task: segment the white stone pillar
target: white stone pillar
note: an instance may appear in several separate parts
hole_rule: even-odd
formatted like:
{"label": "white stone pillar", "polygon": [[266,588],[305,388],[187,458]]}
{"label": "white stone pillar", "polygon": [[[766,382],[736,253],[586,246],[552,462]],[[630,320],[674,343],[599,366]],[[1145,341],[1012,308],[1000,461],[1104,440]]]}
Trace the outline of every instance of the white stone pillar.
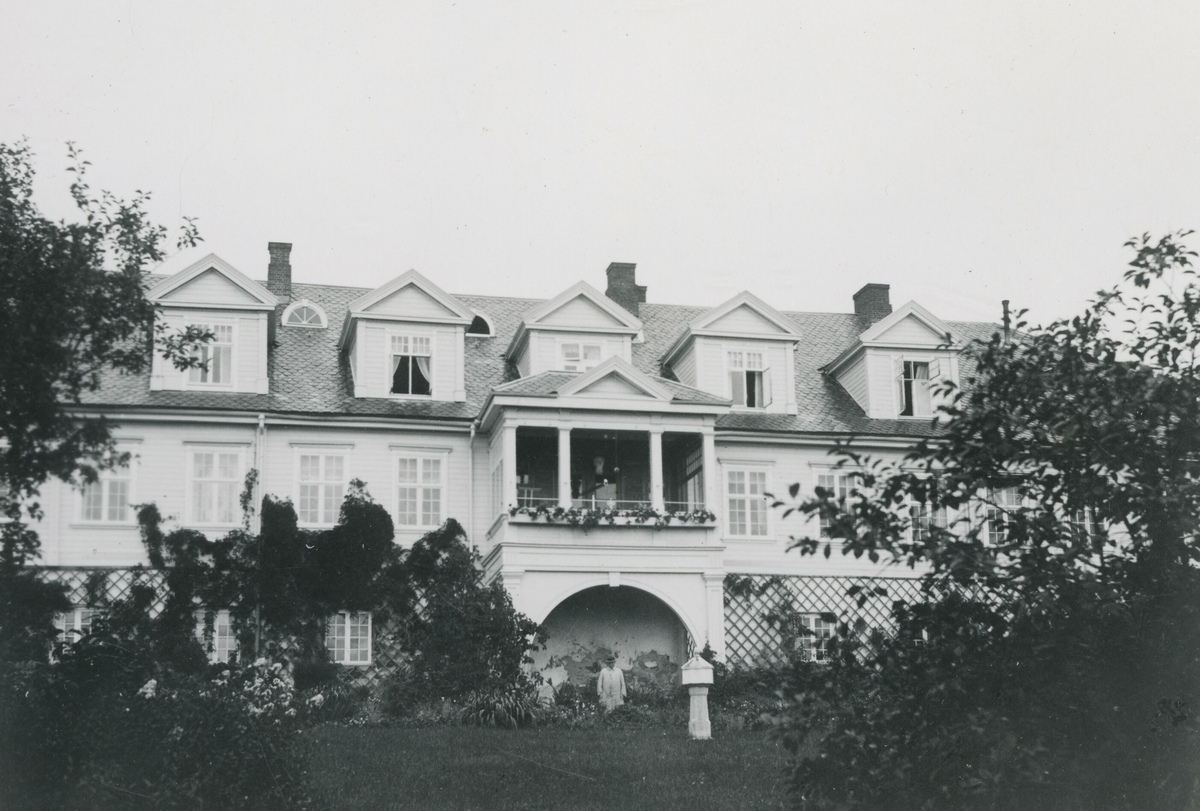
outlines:
{"label": "white stone pillar", "polygon": [[702,432],[703,472],[705,487],[705,509],[721,518],[723,517],[720,495],[721,491],[721,483],[717,463],[715,447],[715,433],[713,428],[707,426]]}
{"label": "white stone pillar", "polygon": [[572,505],[571,490],[571,444],[570,435],[571,431],[570,427],[559,426],[558,431],[558,498],[559,506],[564,509],[570,509]]}
{"label": "white stone pillar", "polygon": [[690,698],[690,709],[688,731],[691,738],[695,740],[708,740],[712,738],[707,696],[710,687],[699,685],[692,685],[688,687]]}
{"label": "white stone pillar", "polygon": [[707,643],[719,661],[726,662],[726,652],[724,618],[724,592],[723,588],[724,574],[719,572],[709,572],[704,574],[707,627]]}
{"label": "white stone pillar", "polygon": [[517,429],[515,425],[507,423],[503,427],[502,484],[502,502],[501,509],[506,512],[509,508],[517,505]]}
{"label": "white stone pillar", "polygon": [[650,485],[651,507],[660,513],[664,511],[663,467],[662,450],[663,431],[661,427],[650,428],[649,436],[650,444],[649,448],[650,454]]}

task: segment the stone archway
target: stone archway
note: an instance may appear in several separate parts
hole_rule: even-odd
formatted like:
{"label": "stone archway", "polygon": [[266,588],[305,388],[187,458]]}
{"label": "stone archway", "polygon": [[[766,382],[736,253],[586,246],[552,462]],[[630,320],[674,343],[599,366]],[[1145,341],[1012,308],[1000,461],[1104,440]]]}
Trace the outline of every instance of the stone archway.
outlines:
{"label": "stone archway", "polygon": [[579,688],[587,688],[605,655],[614,653],[632,688],[651,683],[665,686],[679,683],[679,668],[685,662],[689,647],[689,633],[683,622],[667,604],[648,592],[629,586],[597,586],[582,590],[566,598],[549,613],[543,623],[547,633],[547,647],[534,655],[534,668],[559,687],[565,680]]}

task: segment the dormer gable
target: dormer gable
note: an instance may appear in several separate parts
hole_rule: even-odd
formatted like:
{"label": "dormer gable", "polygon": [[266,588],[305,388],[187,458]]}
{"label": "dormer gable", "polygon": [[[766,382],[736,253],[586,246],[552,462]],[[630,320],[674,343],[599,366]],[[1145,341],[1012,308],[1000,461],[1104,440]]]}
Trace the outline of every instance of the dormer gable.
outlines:
{"label": "dormer gable", "polygon": [[475,318],[475,313],[415,270],[410,270],[350,303],[340,342],[342,349],[348,356],[356,397],[371,397],[460,402],[465,400],[465,332]]}
{"label": "dormer gable", "polygon": [[670,369],[681,382],[718,396],[730,399],[736,409],[795,414],[797,410],[794,379],[795,345],[802,337],[798,328],[790,319],[748,291],[743,291],[724,303],[696,317],[662,357],[663,366]]}
{"label": "dormer gable", "polygon": [[958,355],[964,345],[947,324],[914,301],[910,301],[862,332],[853,345],[845,350],[823,370],[838,381],[872,419],[931,419],[936,415],[939,404],[938,384],[947,380],[958,382]]}
{"label": "dormer gable", "polygon": [[147,299],[163,307],[212,307],[224,309],[242,309],[271,310],[279,303],[278,299],[264,287],[250,279],[213,252],[198,261],[152,286],[147,292]]}
{"label": "dormer gable", "polygon": [[558,390],[561,397],[594,397],[647,398],[668,403],[672,398],[671,392],[621,358],[612,357]]}
{"label": "dormer gable", "polygon": [[613,356],[629,362],[632,354],[631,344],[641,333],[643,326],[638,318],[585,282],[581,282],[525,314],[506,352],[506,357],[515,365],[523,378],[546,371],[586,371]]}
{"label": "dormer gable", "polygon": [[267,360],[268,325],[279,299],[263,286],[252,280],[215,254],[210,253],[182,270],[158,282],[147,291],[147,298],[159,307],[159,318],[172,333],[190,326],[200,326],[213,334],[213,339],[198,350],[202,366],[182,372],[155,353],[152,361],[150,390],[197,390],[215,392],[268,393]]}

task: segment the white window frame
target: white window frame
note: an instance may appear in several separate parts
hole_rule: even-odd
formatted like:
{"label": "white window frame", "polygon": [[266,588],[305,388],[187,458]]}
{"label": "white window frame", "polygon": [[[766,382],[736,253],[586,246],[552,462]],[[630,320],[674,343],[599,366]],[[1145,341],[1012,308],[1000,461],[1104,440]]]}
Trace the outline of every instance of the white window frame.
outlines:
{"label": "white window frame", "polygon": [[196,611],[196,636],[202,647],[210,663],[227,663],[239,653],[238,641],[232,622],[231,614],[229,610],[222,609],[214,612],[213,625],[213,635],[211,640],[205,639],[205,611]]}
{"label": "white window frame", "polygon": [[[437,388],[435,380],[437,359],[435,349],[435,335],[429,332],[413,331],[387,332],[385,339],[385,390],[390,398],[426,400],[435,399]],[[411,358],[422,357],[428,358],[429,368],[428,382],[430,390],[428,394],[417,394],[397,392],[392,392],[396,367],[395,357],[402,356]],[[428,349],[427,354],[422,354],[417,346],[417,342],[424,342]],[[410,360],[408,389],[412,389],[412,366],[414,362]],[[398,346],[406,351],[397,351]]]}
{"label": "white window frame", "polygon": [[998,487],[989,487],[986,492],[983,507],[983,529],[982,538],[986,546],[997,546],[1007,543],[1008,535],[1003,518],[1010,510],[1020,509],[1024,504],[1017,485],[1005,485]]}
{"label": "white window frame", "polygon": [[[312,446],[296,446],[294,450],[293,487],[298,524],[303,527],[330,527],[336,524],[340,516],[340,509],[348,490],[351,477],[349,471],[350,447]],[[318,487],[318,521],[306,520],[304,513],[304,487]],[[316,481],[304,479],[304,457],[318,457],[319,477]],[[341,457],[341,479],[330,479],[327,475],[328,460],[333,457]],[[327,487],[340,486],[341,494],[331,512],[326,509]]]}
{"label": "white window frame", "polygon": [[[733,408],[755,411],[762,411],[770,407],[773,401],[772,381],[767,361],[768,351],[767,347],[739,347],[735,348],[725,347],[725,369],[726,393],[732,403]],[[757,390],[762,394],[754,405],[748,405],[750,374],[757,374]],[[735,374],[739,379],[739,384],[735,384]]]}
{"label": "white window frame", "polygon": [[84,606],[74,606],[66,612],[57,614],[55,618],[55,625],[59,632],[58,641],[64,644],[70,644],[76,642],[90,632],[95,620],[103,615],[103,610]]}
{"label": "white window frame", "polygon": [[[773,538],[773,523],[766,494],[771,489],[771,470],[769,465],[740,463],[722,463],[722,504],[724,511],[724,532],[727,537],[748,540],[767,540]],[[735,531],[734,500],[744,502],[744,527],[744,531]],[[741,476],[742,493],[732,492],[735,476]],[[754,478],[760,480],[758,493],[753,492]],[[753,531],[761,525],[762,532]],[[756,519],[756,513],[761,519],[761,524]]]}
{"label": "white window frame", "polygon": [[[934,401],[932,388],[935,380],[941,376],[941,359],[929,357],[902,357],[897,362],[899,371],[896,377],[896,414],[899,419],[930,419],[936,414],[937,408]],[[906,385],[911,382],[914,392],[918,385],[923,384],[925,389],[925,404],[929,409],[918,412],[918,405],[915,395],[911,408],[912,414],[903,413],[910,407],[906,397]],[[922,379],[915,376],[919,365],[925,367],[926,377]],[[909,378],[910,366],[913,377]]]}
{"label": "white window frame", "polygon": [[[850,470],[826,468],[815,470],[815,486],[823,487],[834,492],[833,500],[844,498],[849,502],[853,497],[853,491],[856,486],[855,471]],[[818,538],[842,542],[843,539],[832,539],[829,533],[830,526],[826,518],[820,517],[818,523]]]}
{"label": "white window frame", "polygon": [[944,506],[933,507],[928,503],[915,503],[909,503],[909,539],[914,542],[924,542],[934,526],[947,531],[951,525],[951,518],[949,509]]}
{"label": "white window frame", "polygon": [[[291,304],[283,311],[281,318],[281,324],[290,327],[317,329],[328,328],[328,319],[324,309],[317,304],[306,299],[302,299]],[[309,308],[317,318],[317,322],[292,323],[288,320],[301,308]]]}
{"label": "white window frame", "polygon": [[[593,342],[582,340],[563,340],[558,343],[558,367],[560,371],[586,372],[598,365],[604,360],[604,342]],[[568,358],[568,347],[575,348],[575,358]],[[586,357],[589,349],[595,349],[595,358]]]}
{"label": "white window frame", "polygon": [[[132,506],[136,501],[136,478],[137,458],[131,453],[129,465],[116,469],[107,469],[98,471],[99,476],[96,482],[89,484],[84,483],[76,489],[75,506],[75,519],[77,524],[95,526],[129,526],[137,524],[136,513]],[[124,516],[115,518],[111,517],[112,488],[119,482],[125,482]],[[99,487],[101,518],[89,517],[87,513],[89,491]],[[130,452],[131,450],[118,447],[118,453]]]}
{"label": "white window frame", "polygon": [[[439,527],[447,519],[447,492],[448,454],[443,452],[433,452],[413,450],[396,450],[392,457],[392,515],[397,531],[414,530],[427,531]],[[401,520],[409,515],[407,509],[402,517],[400,491],[402,487],[406,489],[415,489],[415,508],[416,524]],[[435,522],[426,522],[426,505],[427,491],[438,490],[439,509]],[[415,481],[408,480],[407,476],[412,474],[406,469],[406,479],[401,482],[401,461],[415,464]],[[438,482],[426,482],[427,463],[438,463]]]}
{"label": "white window frame", "polygon": [[189,325],[217,333],[217,327],[229,328],[229,344],[217,344],[215,340],[201,345],[198,351],[199,356],[203,359],[208,356],[213,346],[229,346],[228,380],[219,382],[208,382],[195,379],[199,375],[211,372],[211,360],[207,371],[194,367],[183,372],[184,384],[186,389],[207,390],[226,390],[235,388],[237,380],[237,365],[239,341],[237,322],[231,319],[213,319],[209,321],[192,323]]}
{"label": "white window frame", "polygon": [[836,634],[837,623],[823,619],[819,613],[807,613],[799,615],[800,625],[814,634],[799,633],[797,637],[796,646],[804,661],[819,663],[826,663],[830,661],[829,652],[829,642]]}
{"label": "white window frame", "polygon": [[[222,445],[188,445],[186,449],[186,466],[185,471],[186,493],[186,526],[200,528],[235,528],[241,524],[241,511],[240,498],[245,486],[245,475],[246,447],[241,445],[236,446]],[[231,454],[236,456],[236,479],[207,478],[202,481],[213,481],[219,483],[235,482],[233,504],[235,509],[232,521],[200,521],[197,515],[195,460],[196,454],[209,453],[214,454],[214,471],[219,471],[219,454]]]}
{"label": "white window frame", "polygon": [[[358,612],[340,611],[330,617],[326,624],[325,647],[331,662],[342,665],[363,667],[371,665],[373,658],[373,619],[372,612]],[[337,644],[337,637],[335,633],[337,629],[341,630],[344,644],[339,651]],[[354,650],[352,643],[357,640],[360,644],[365,641],[365,651],[361,645]],[[362,621],[365,617],[365,640],[362,634]]]}

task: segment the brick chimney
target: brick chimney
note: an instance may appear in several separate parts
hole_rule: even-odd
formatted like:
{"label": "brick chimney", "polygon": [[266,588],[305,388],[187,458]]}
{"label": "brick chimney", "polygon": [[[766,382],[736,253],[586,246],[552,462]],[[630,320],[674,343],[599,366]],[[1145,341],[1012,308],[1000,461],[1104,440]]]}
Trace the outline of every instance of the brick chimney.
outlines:
{"label": "brick chimney", "polygon": [[635,316],[638,315],[639,304],[646,301],[646,286],[636,284],[635,273],[636,263],[624,263],[612,262],[607,269],[607,287],[605,295]]}
{"label": "brick chimney", "polygon": [[292,270],[290,262],[291,243],[269,242],[268,249],[270,258],[268,268],[267,289],[279,298],[281,304],[287,304],[291,298],[291,280]]}
{"label": "brick chimney", "polygon": [[869,282],[853,295],[855,315],[868,316],[871,323],[877,322],[892,313],[889,294],[890,285]]}

